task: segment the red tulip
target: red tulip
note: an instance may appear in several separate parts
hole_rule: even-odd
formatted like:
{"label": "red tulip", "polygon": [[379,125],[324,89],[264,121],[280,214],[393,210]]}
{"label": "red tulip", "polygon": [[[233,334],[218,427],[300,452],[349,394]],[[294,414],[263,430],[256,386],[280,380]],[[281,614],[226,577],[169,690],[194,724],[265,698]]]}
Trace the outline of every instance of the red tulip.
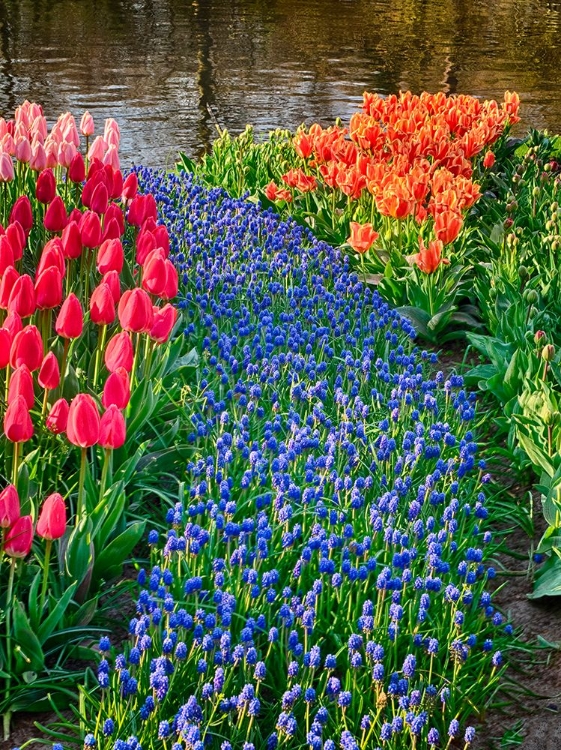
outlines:
{"label": "red tulip", "polygon": [[64,338],[69,339],[77,338],[82,334],[83,328],[83,312],[80,302],[74,293],[70,293],[62,305],[55,324],[55,329],[58,335]]}
{"label": "red tulip", "polygon": [[152,231],[142,229],[139,233],[136,240],[136,262],[140,265],[144,265],[145,262],[148,256],[157,246],[156,239]]}
{"label": "red tulip", "polygon": [[105,384],[102,397],[102,405],[106,408],[113,404],[122,410],[126,408],[130,400],[130,381],[127,369],[120,367],[109,375]]}
{"label": "red tulip", "polygon": [[157,206],[154,196],[150,193],[143,195],[136,195],[130,205],[127,217],[129,224],[139,227],[141,227],[148,218],[153,218],[155,221],[157,217]]}
{"label": "red tulip", "polygon": [[65,205],[63,199],[57,195],[54,198],[47,209],[43,223],[48,232],[61,232],[65,227],[67,223],[67,215]]}
{"label": "red tulip", "polygon": [[119,273],[122,271],[124,260],[124,254],[122,245],[120,239],[108,239],[103,242],[98,250],[97,261],[97,268],[100,274],[104,274],[113,270]]}
{"label": "red tulip", "polygon": [[9,219],[9,224],[18,221],[27,235],[28,235],[33,225],[33,214],[31,204],[29,198],[24,195],[17,199],[12,208]]}
{"label": "red tulip", "polygon": [[18,396],[23,396],[27,407],[30,411],[33,408],[35,400],[33,382],[33,377],[29,369],[26,365],[22,365],[13,371],[9,381],[8,398],[8,403],[15,401]]}
{"label": "red tulip", "polygon": [[13,267],[15,261],[12,246],[10,240],[3,234],[0,238],[0,276],[1,278],[8,268]]}
{"label": "red tulip", "polygon": [[68,176],[71,181],[76,184],[82,183],[85,179],[85,165],[84,160],[81,153],[77,152],[73,157],[69,166],[68,172]]}
{"label": "red tulip", "polygon": [[122,211],[120,207],[115,203],[111,203],[109,206],[105,215],[105,222],[106,224],[113,219],[117,221],[120,231],[119,236],[123,235],[125,231],[125,227],[124,216]]}
{"label": "red tulip", "polygon": [[19,276],[19,274],[13,266],[9,266],[5,271],[0,282],[0,308],[5,310],[8,308],[9,298],[14,285]]}
{"label": "red tulip", "polygon": [[100,428],[100,419],[97,405],[93,398],[88,394],[80,393],[72,400],[69,410],[67,426],[67,437],[70,443],[80,447],[85,448],[95,445],[98,441]]}
{"label": "red tulip", "polygon": [[11,346],[12,342],[12,337],[9,331],[4,328],[0,328],[0,369],[4,369],[9,363]]}
{"label": "red tulip", "polygon": [[130,336],[125,330],[112,338],[107,345],[104,358],[106,366],[109,372],[115,372],[117,368],[122,367],[128,372],[132,371],[133,362],[133,348]]}
{"label": "red tulip", "polygon": [[102,233],[100,219],[96,212],[89,210],[84,213],[80,222],[80,230],[82,245],[89,248],[94,248],[100,246]]}
{"label": "red tulip", "polygon": [[48,204],[52,202],[56,194],[56,182],[53,171],[50,169],[46,169],[39,174],[37,180],[35,194],[38,201],[44,204]]}
{"label": "red tulip", "polygon": [[156,246],[162,248],[164,251],[166,259],[169,255],[170,248],[169,235],[167,229],[164,225],[158,225],[152,232],[154,237],[156,241]]}
{"label": "red tulip", "polygon": [[10,356],[10,363],[13,368],[17,368],[25,364],[31,372],[40,368],[43,357],[43,343],[41,335],[36,326],[32,325],[28,325],[17,333],[13,339]]}
{"label": "red tulip", "polygon": [[4,322],[3,328],[8,331],[12,339],[23,329],[23,324],[21,318],[18,313],[14,312],[10,312],[6,318]]}
{"label": "red tulip", "polygon": [[81,220],[83,214],[82,213],[79,208],[75,207],[75,209],[74,207],[70,213],[69,212],[68,222],[76,222],[79,226],[79,223]]}
{"label": "red tulip", "polygon": [[58,361],[54,353],[51,351],[44,357],[38,376],[38,381],[40,386],[45,389],[52,390],[56,389],[59,385],[60,381],[60,371]]}
{"label": "red tulip", "polygon": [[31,515],[29,515],[19,517],[7,534],[4,546],[4,550],[7,555],[14,558],[25,558],[31,549],[33,538],[33,527]]}
{"label": "red tulip", "polygon": [[126,427],[125,420],[122,413],[116,405],[111,404],[101,418],[99,436],[99,445],[106,449],[115,449],[119,448],[124,444],[126,437]]}
{"label": "red tulip", "polygon": [[151,251],[146,259],[143,267],[142,282],[142,286],[145,290],[154,295],[159,296],[163,293],[166,285],[166,261],[164,251],[160,248]]}
{"label": "red tulip", "polygon": [[120,169],[114,169],[113,176],[113,184],[112,189],[110,192],[110,197],[112,200],[116,200],[120,198],[122,194],[123,188],[123,176]]}
{"label": "red tulip", "polygon": [[18,261],[22,258],[23,252],[26,242],[26,235],[22,226],[18,221],[14,221],[7,226],[5,234],[11,245],[14,257],[14,261]]}
{"label": "red tulip", "polygon": [[92,194],[90,205],[91,209],[98,214],[105,214],[107,210],[109,197],[107,188],[104,183],[100,183],[95,188]]}
{"label": "red tulip", "polygon": [[154,310],[154,319],[152,327],[149,334],[151,339],[160,344],[164,343],[168,340],[177,320],[178,314],[177,309],[168,303],[163,308]]}
{"label": "red tulip", "polygon": [[166,275],[166,281],[164,289],[160,296],[165,300],[174,299],[178,293],[179,283],[177,270],[171,261],[167,260],[165,261]]}
{"label": "red tulip", "polygon": [[8,485],[0,494],[0,527],[5,529],[14,525],[20,516],[20,503],[18,493],[14,485]]}
{"label": "red tulip", "polygon": [[495,154],[491,151],[490,150],[486,152],[486,153],[483,160],[483,164],[484,168],[490,168],[494,165],[495,161]]}
{"label": "red tulip", "polygon": [[69,408],[68,402],[63,398],[56,401],[51,408],[46,420],[46,428],[54,434],[60,434],[65,432],[67,427]]}
{"label": "red tulip", "polygon": [[104,222],[104,229],[102,235],[102,243],[107,240],[116,239],[120,239],[121,233],[118,221],[114,217],[107,221],[107,215]]}
{"label": "red tulip", "polygon": [[62,238],[56,237],[47,242],[42,251],[36,272],[36,278],[38,278],[44,270],[52,266],[57,267],[62,277],[64,277],[66,269]]}
{"label": "red tulip", "polygon": [[59,493],[54,493],[47,497],[44,501],[38,521],[36,529],[37,536],[49,540],[55,540],[61,538],[64,534],[66,530],[66,508],[64,500]]}
{"label": "red tulip", "polygon": [[149,331],[152,325],[153,319],[153,310],[151,301],[149,295],[142,289],[136,288],[134,289],[125,291],[119,302],[118,309],[118,314],[120,325],[124,330],[138,333]]}
{"label": "red tulip", "polygon": [[115,302],[110,288],[108,284],[102,282],[93,292],[90,301],[90,318],[93,323],[100,325],[109,325],[114,321],[116,316],[115,307]]}
{"label": "red tulip", "polygon": [[22,318],[26,318],[32,315],[36,309],[34,285],[30,276],[26,274],[22,274],[15,282],[13,286],[9,297],[8,306],[9,312],[16,312]]}
{"label": "red tulip", "polygon": [[4,416],[4,431],[9,440],[16,443],[28,441],[33,435],[33,426],[25,398],[20,394],[9,404]]}
{"label": "red tulip", "polygon": [[117,304],[121,296],[121,290],[119,274],[115,271],[109,271],[102,277],[102,282],[106,284],[110,287],[114,302]]}
{"label": "red tulip", "polygon": [[54,266],[45,269],[38,278],[35,285],[36,303],[39,310],[50,309],[57,307],[61,304],[63,295],[62,284],[62,277],[58,268]]}
{"label": "red tulip", "polygon": [[122,197],[123,201],[132,201],[135,197],[137,193],[138,189],[138,179],[136,173],[131,172],[124,181],[122,189]]}
{"label": "red tulip", "polygon": [[88,208],[91,208],[91,199],[93,192],[97,186],[103,182],[104,178],[103,169],[96,169],[92,174],[88,174],[88,178],[83,188],[81,198],[82,204]]}
{"label": "red tulip", "polygon": [[82,251],[82,246],[80,230],[77,222],[73,220],[74,221],[69,221],[62,234],[62,247],[65,258],[72,259],[80,258]]}

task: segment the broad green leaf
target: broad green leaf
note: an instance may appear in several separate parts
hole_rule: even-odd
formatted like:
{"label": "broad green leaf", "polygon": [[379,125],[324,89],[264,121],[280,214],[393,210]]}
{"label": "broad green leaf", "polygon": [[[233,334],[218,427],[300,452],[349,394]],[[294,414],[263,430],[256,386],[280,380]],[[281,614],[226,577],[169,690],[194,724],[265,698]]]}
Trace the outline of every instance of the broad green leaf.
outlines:
{"label": "broad green leaf", "polygon": [[16,600],[12,610],[13,620],[13,640],[16,646],[14,650],[16,665],[16,671],[21,674],[25,671],[41,671],[44,667],[44,656],[40,642],[34,631],[31,627],[25,612],[23,604]]}
{"label": "broad green leaf", "polygon": [[43,645],[53,632],[63,617],[66,611],[74,593],[77,587],[77,583],[75,582],[69,586],[45,620],[41,624],[37,632],[38,639]]}
{"label": "broad green leaf", "polygon": [[107,580],[117,575],[120,571],[121,567],[143,535],[146,521],[137,521],[128,526],[126,530],[110,542],[100,553],[96,561],[94,569],[94,578]]}

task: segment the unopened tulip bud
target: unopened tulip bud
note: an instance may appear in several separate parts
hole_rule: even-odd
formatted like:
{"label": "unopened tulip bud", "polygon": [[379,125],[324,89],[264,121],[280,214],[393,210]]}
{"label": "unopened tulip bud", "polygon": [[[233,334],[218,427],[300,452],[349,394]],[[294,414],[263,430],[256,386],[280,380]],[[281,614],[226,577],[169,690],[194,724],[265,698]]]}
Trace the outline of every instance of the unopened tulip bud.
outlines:
{"label": "unopened tulip bud", "polygon": [[4,433],[10,441],[16,443],[29,441],[33,435],[33,426],[25,398],[20,394],[9,404],[4,416]]}
{"label": "unopened tulip bud", "polygon": [[112,338],[108,343],[105,352],[104,358],[105,364],[109,372],[115,372],[117,368],[122,367],[128,372],[132,371],[134,353],[131,339],[129,334],[125,330]]}
{"label": "unopened tulip bud", "polygon": [[80,127],[81,134],[87,137],[91,137],[94,133],[95,128],[93,118],[91,114],[86,110],[81,118]]}
{"label": "unopened tulip bud", "polygon": [[94,291],[90,299],[90,318],[92,322],[98,325],[110,325],[116,318],[115,304],[111,290],[108,284],[102,282]]}
{"label": "unopened tulip bud", "polygon": [[69,339],[77,338],[82,334],[83,328],[83,312],[80,302],[74,293],[70,293],[64,302],[59,312],[55,325],[55,329],[58,335],[64,338]]}
{"label": "unopened tulip bud", "polygon": [[14,485],[8,485],[0,494],[0,528],[6,529],[14,525],[20,516],[20,502],[17,490]]}
{"label": "unopened tulip bud", "polygon": [[67,429],[67,437],[70,443],[83,448],[90,447],[96,444],[99,438],[100,420],[98,408],[93,398],[89,394],[79,393],[71,402],[68,416]]}
{"label": "unopened tulip bud", "polygon": [[13,339],[10,356],[10,363],[13,368],[17,368],[25,364],[29,369],[32,372],[40,368],[43,357],[43,341],[40,333],[36,326],[32,325],[28,325],[19,332]]}
{"label": "unopened tulip bud", "polygon": [[126,427],[125,420],[122,413],[115,404],[109,406],[101,418],[100,424],[99,445],[104,448],[113,450],[121,447],[124,443],[126,439]]}
{"label": "unopened tulip bud", "polygon": [[82,154],[79,152],[75,154],[70,163],[68,171],[68,176],[71,181],[76,184],[82,183],[85,179],[85,165],[84,160]]}
{"label": "unopened tulip bud", "polygon": [[529,272],[526,266],[522,265],[520,265],[518,269],[518,274],[520,279],[522,280],[526,280],[529,276]]}
{"label": "unopened tulip bud", "polygon": [[56,194],[56,181],[53,173],[51,169],[46,169],[39,174],[37,180],[35,194],[38,201],[44,204],[50,204],[53,200]]}
{"label": "unopened tulip bud", "polygon": [[7,533],[4,544],[4,553],[13,558],[25,558],[31,549],[33,538],[33,525],[31,515],[27,515],[19,518]]}
{"label": "unopened tulip bud", "polygon": [[524,298],[527,303],[531,305],[537,303],[539,299],[538,292],[534,289],[527,289],[524,293]]}
{"label": "unopened tulip bud", "polygon": [[66,508],[64,500],[59,493],[54,493],[46,498],[42,506],[36,529],[37,535],[44,539],[51,540],[55,540],[61,538],[64,534],[66,530]]}
{"label": "unopened tulip bud", "polygon": [[536,345],[540,343],[546,336],[546,334],[543,330],[539,330],[535,333],[534,338],[534,342]]}
{"label": "unopened tulip bud", "polygon": [[55,233],[60,232],[64,229],[67,223],[67,214],[63,199],[58,195],[54,197],[46,212],[43,223],[46,230]]}
{"label": "unopened tulip bud", "polygon": [[551,344],[547,344],[542,348],[541,356],[544,361],[549,362],[553,360],[555,355],[555,347]]}
{"label": "unopened tulip bud", "polygon": [[9,382],[8,397],[8,404],[14,401],[22,395],[29,410],[33,408],[35,400],[33,382],[33,377],[29,369],[26,365],[22,365],[13,371]]}
{"label": "unopened tulip bud", "polygon": [[69,404],[63,397],[54,403],[46,420],[46,426],[48,430],[54,434],[60,434],[66,432],[69,410]]}
{"label": "unopened tulip bud", "polygon": [[57,388],[60,382],[60,370],[57,358],[52,350],[44,357],[38,376],[39,385],[44,389],[53,390]]}
{"label": "unopened tulip bud", "polygon": [[109,375],[105,384],[102,397],[102,404],[106,410],[109,406],[113,405],[122,410],[126,408],[130,400],[130,380],[127,370],[123,367],[119,367]]}

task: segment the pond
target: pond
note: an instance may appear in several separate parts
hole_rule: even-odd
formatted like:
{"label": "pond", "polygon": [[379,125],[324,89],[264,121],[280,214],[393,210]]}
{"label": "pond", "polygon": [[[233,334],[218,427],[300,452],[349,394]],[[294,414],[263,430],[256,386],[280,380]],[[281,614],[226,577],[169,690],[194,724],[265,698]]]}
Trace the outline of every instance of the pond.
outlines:
{"label": "pond", "polygon": [[49,120],[68,108],[77,114],[88,108],[100,126],[104,117],[113,116],[120,122],[123,139],[120,153],[123,165],[139,162],[155,166],[171,164],[180,149],[192,156],[209,147],[219,125],[237,133],[249,122],[261,133],[278,126],[294,128],[303,121],[329,123],[339,116],[345,121],[361,101],[363,90],[391,93],[403,89],[470,93],[483,97],[501,98],[505,88],[518,91],[522,100],[522,124],[561,132],[561,0],[252,0],[52,0],[0,0],[0,115],[6,115],[26,97],[42,103]]}

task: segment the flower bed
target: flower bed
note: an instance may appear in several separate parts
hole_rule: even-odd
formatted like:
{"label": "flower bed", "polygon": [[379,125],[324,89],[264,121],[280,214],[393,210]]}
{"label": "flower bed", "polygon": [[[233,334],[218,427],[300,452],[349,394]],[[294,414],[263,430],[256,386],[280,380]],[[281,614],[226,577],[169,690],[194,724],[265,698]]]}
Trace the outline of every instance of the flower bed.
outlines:
{"label": "flower bed", "polygon": [[167,513],[164,531],[150,531],[150,566],[139,571],[135,618],[129,624],[130,639],[117,654],[109,638],[102,639],[97,687],[85,690],[84,745],[123,750],[171,745],[175,748],[350,748],[470,747],[475,733],[469,722],[481,713],[497,689],[512,629],[494,609],[486,586],[493,572],[486,564],[495,547],[486,522],[486,473],[470,428],[475,406],[457,377],[432,376],[434,357],[413,349],[411,325],[359,281],[342,252],[314,239],[310,231],[216,190],[204,190],[190,177],[139,171],[141,186],[155,195],[171,238],[172,256],[179,267],[186,338],[200,352],[200,394],[184,405],[191,447],[183,497]]}

